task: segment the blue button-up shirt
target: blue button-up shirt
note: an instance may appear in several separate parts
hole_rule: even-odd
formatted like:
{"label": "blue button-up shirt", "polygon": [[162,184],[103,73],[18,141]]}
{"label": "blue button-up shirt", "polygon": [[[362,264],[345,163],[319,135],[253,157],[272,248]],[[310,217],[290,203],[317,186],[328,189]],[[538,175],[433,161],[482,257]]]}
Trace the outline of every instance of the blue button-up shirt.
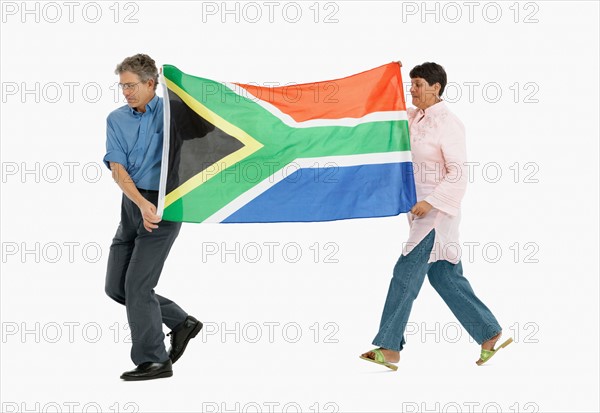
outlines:
{"label": "blue button-up shirt", "polygon": [[106,148],[107,152],[103,159],[106,166],[110,168],[109,162],[115,162],[123,165],[137,187],[141,189],[152,190],[158,190],[159,186],[163,139],[163,100],[156,95],[146,106],[146,112],[142,113],[135,110],[127,105],[121,107],[111,112],[107,118],[107,133]]}

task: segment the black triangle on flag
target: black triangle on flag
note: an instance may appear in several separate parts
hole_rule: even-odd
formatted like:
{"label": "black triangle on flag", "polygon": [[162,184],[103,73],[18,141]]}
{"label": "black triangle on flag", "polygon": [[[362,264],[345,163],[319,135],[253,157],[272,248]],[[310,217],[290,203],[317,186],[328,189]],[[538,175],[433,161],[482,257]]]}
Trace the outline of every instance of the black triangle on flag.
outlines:
{"label": "black triangle on flag", "polygon": [[168,93],[170,113],[169,168],[168,172],[167,193],[172,191],[194,176],[203,171],[244,146],[242,142],[217,127],[202,117],[192,109],[175,93],[169,89]]}

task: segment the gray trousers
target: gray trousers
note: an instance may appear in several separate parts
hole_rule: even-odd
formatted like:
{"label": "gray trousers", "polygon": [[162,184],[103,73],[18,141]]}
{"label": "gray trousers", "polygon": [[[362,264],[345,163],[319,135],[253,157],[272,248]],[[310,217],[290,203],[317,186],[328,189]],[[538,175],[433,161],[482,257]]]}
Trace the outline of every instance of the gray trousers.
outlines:
{"label": "gray trousers", "polygon": [[[162,221],[158,223],[159,227],[150,232],[143,227],[143,221],[139,208],[123,193],[121,211],[121,221],[112,242],[109,253],[105,287],[106,294],[118,303],[125,305],[132,339],[131,359],[137,365],[146,362],[166,362],[169,357],[166,351],[164,342],[163,323],[172,330],[185,321],[187,314],[176,303],[155,293],[154,289],[157,284],[164,264],[172,245],[179,233],[181,226],[179,222]],[[141,194],[156,206],[158,195],[157,191],[140,190]]]}

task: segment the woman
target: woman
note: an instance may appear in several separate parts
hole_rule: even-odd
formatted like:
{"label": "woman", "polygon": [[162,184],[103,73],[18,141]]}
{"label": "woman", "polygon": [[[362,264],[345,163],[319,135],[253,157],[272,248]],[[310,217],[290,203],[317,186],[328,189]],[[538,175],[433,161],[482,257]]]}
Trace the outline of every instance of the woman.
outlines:
{"label": "woman", "polygon": [[418,201],[408,214],[410,229],[409,238],[394,269],[378,332],[373,342],[378,348],[362,354],[361,358],[396,370],[405,341],[403,336],[412,306],[427,273],[430,282],[449,307],[465,329],[481,347],[480,359],[476,363],[481,365],[491,358],[499,348],[507,346],[513,339],[509,339],[497,348],[493,349],[501,334],[501,328],[493,314],[475,295],[467,279],[463,277],[458,238],[458,228],[460,220],[460,203],[466,189],[467,180],[465,132],[463,124],[447,107],[440,97],[447,83],[447,76],[442,66],[428,62],[414,68],[410,71],[412,104],[417,107],[408,109],[408,117],[417,196]]}

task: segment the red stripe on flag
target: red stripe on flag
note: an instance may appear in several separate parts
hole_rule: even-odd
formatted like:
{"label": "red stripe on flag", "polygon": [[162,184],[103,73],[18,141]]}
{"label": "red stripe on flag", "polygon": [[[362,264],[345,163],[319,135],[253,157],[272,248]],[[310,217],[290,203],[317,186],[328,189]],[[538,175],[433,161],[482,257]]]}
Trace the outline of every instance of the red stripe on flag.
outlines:
{"label": "red stripe on flag", "polygon": [[298,122],[315,119],[360,118],[372,112],[406,110],[403,88],[399,64],[394,62],[358,74],[339,79],[328,81],[270,88],[244,84],[237,84],[256,98],[272,104]]}

